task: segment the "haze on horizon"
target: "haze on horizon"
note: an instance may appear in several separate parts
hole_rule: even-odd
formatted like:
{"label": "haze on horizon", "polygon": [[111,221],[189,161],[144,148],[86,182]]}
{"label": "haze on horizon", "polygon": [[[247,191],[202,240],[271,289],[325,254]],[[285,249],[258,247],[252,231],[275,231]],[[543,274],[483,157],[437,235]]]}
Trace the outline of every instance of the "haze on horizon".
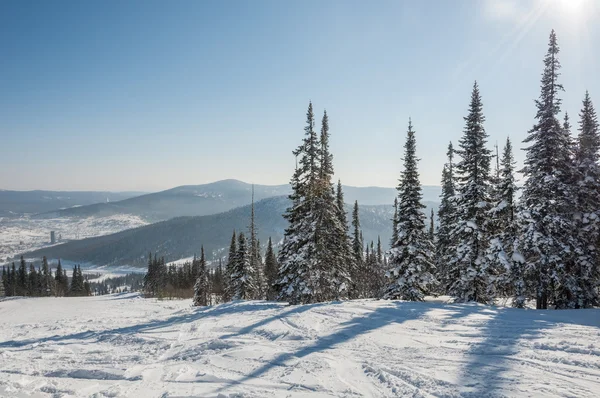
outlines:
{"label": "haze on horizon", "polygon": [[555,28],[561,49],[563,106],[575,123],[586,88],[596,103],[600,103],[600,51],[600,3],[593,0],[514,0],[397,2],[317,1],[300,2],[184,1],[170,3],[156,1],[56,2],[5,1],[0,3],[0,131],[3,165],[0,169],[0,189],[152,191],[231,178],[266,185],[287,184],[295,165],[292,151],[302,139],[307,105],[311,99],[319,120],[325,107],[329,115],[336,175],[347,186],[396,186],[408,118],[412,117],[416,132],[422,184],[438,186],[447,144],[461,136],[473,81],[479,81],[490,144],[512,138],[520,168],[524,157],[521,142],[532,125],[549,31]]}

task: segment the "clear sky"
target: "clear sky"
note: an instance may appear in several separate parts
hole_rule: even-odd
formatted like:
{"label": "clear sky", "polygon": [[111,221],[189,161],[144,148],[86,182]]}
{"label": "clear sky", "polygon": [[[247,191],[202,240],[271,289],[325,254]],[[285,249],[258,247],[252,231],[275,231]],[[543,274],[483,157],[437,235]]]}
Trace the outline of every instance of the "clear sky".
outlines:
{"label": "clear sky", "polygon": [[[302,138],[307,104],[312,100],[319,119],[324,108],[329,114],[336,174],[345,184],[360,186],[396,186],[399,174],[407,121],[411,115],[416,132],[422,184],[438,185],[447,144],[461,136],[473,81],[479,80],[491,146],[510,135],[518,149],[532,123],[550,29],[557,30],[561,52],[564,109],[576,120],[586,88],[600,108],[600,0],[328,1],[19,1],[0,1],[0,189],[108,190],[158,190],[184,184],[200,184],[230,177],[260,184],[288,183],[295,163],[291,153]],[[516,157],[521,165],[525,154],[519,150]]]}

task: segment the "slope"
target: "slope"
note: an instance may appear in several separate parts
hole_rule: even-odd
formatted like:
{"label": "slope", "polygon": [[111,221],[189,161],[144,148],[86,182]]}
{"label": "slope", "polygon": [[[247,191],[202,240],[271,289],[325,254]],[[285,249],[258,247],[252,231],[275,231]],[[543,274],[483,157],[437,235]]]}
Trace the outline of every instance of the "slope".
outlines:
{"label": "slope", "polygon": [[600,389],[600,349],[597,338],[600,331],[600,310],[530,311],[470,304],[418,303],[362,300],[289,307],[281,303],[263,302],[234,302],[206,308],[190,308],[190,301],[157,301],[127,294],[102,297],[21,299],[0,302],[0,359],[0,396],[21,397],[93,396],[98,397],[291,397],[550,397],[595,397]]}

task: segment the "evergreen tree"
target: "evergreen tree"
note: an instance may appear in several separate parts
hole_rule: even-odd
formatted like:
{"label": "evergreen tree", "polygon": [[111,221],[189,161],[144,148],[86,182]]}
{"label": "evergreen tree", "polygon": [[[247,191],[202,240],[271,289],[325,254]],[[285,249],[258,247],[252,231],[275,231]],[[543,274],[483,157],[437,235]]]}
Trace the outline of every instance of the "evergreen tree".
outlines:
{"label": "evergreen tree", "polygon": [[50,271],[47,259],[45,256],[42,259],[42,280],[43,290],[42,295],[47,296],[52,295],[54,291],[54,280]]}
{"label": "evergreen tree", "polygon": [[347,295],[350,296],[353,284],[352,277],[355,273],[355,264],[352,247],[352,243],[349,234],[349,229],[345,207],[345,204],[341,181],[338,180],[336,195],[336,209],[338,221],[340,228],[337,229],[337,257],[339,262],[339,266],[343,269],[344,273],[349,278],[346,282],[345,290],[347,290]]}
{"label": "evergreen tree", "polygon": [[194,288],[193,306],[205,306],[209,305],[210,299],[209,283],[204,250],[203,245],[201,248],[201,256],[199,262],[198,272],[195,283]]}
{"label": "evergreen tree", "polygon": [[453,256],[453,243],[451,239],[451,233],[457,223],[456,200],[455,201],[456,190],[454,170],[454,150],[451,141],[448,146],[447,154],[448,160],[443,168],[441,181],[442,189],[440,197],[440,205],[438,211],[438,229],[436,235],[436,255],[437,277],[440,282],[441,293],[446,293],[447,289],[451,282],[449,276],[448,264]]}
{"label": "evergreen tree", "polygon": [[429,227],[428,236],[430,241],[433,242],[434,242],[435,238],[435,234],[434,215],[434,211],[432,208],[431,210],[429,222],[430,223]]}
{"label": "evergreen tree", "polygon": [[392,222],[392,235],[390,243],[390,247],[392,247],[398,240],[398,216],[399,218],[398,209],[398,197],[394,198],[394,212]]}
{"label": "evergreen tree", "polygon": [[265,256],[265,264],[264,271],[267,289],[266,290],[266,299],[270,301],[277,299],[277,292],[275,288],[275,284],[277,279],[278,266],[277,259],[273,250],[272,241],[269,236],[269,239]]}
{"label": "evergreen tree", "polygon": [[422,192],[417,165],[415,132],[409,119],[407,138],[405,145],[404,168],[401,174],[400,182],[398,188],[398,239],[391,248],[389,253],[391,270],[387,274],[389,281],[384,297],[386,299],[399,299],[415,301],[422,301],[425,295],[430,292],[435,282],[432,272],[435,268],[433,261],[433,244],[425,231],[426,226],[425,221],[426,217],[422,211],[425,207],[422,203]]}
{"label": "evergreen tree", "polygon": [[578,296],[573,298],[574,306],[580,308],[590,307],[599,303],[598,290],[600,283],[600,178],[600,130],[596,112],[588,92],[586,91],[580,115],[578,140],[576,152],[576,186],[577,196],[576,237],[577,241],[575,274],[579,285]]}
{"label": "evergreen tree", "polygon": [[[59,259],[55,275],[56,295],[59,296],[63,296],[66,294],[66,290],[64,289],[65,285],[65,281],[63,281],[63,270],[60,259]],[[68,286],[68,281],[67,284]]]}
{"label": "evergreen tree", "polygon": [[235,265],[232,274],[233,300],[246,300],[253,299],[256,289],[254,277],[255,275],[255,271],[250,264],[250,248],[247,247],[247,241],[243,233],[241,231],[238,236],[237,255],[236,254]]}
{"label": "evergreen tree", "polygon": [[280,300],[287,301],[293,304],[314,302],[320,276],[316,269],[317,259],[317,244],[315,211],[317,204],[320,167],[320,144],[314,128],[315,124],[312,103],[309,103],[305,132],[305,136],[302,143],[293,153],[300,160],[291,180],[292,192],[289,197],[292,203],[284,215],[289,224],[285,231],[283,244],[279,253],[279,260],[280,266],[277,285]]}
{"label": "evergreen tree", "polygon": [[343,258],[343,243],[339,240],[345,232],[345,227],[340,223],[339,209],[332,180],[334,172],[333,167],[333,156],[329,150],[329,127],[327,113],[325,112],[323,117],[320,138],[319,164],[317,185],[315,189],[315,205],[313,209],[314,225],[314,232],[316,247],[315,264],[313,270],[317,284],[314,288],[314,301],[325,301],[336,300],[347,296],[347,290],[349,286],[350,276]]}
{"label": "evergreen tree", "polygon": [[540,97],[536,101],[537,111],[535,124],[524,141],[527,145],[525,165],[522,171],[525,181],[520,203],[519,215],[520,229],[519,250],[525,261],[525,271],[531,293],[536,299],[536,308],[547,309],[550,302],[560,306],[568,306],[568,297],[574,293],[570,283],[565,283],[571,267],[573,247],[572,228],[572,207],[574,200],[572,189],[573,169],[571,140],[558,118],[560,112],[561,102],[557,92],[564,90],[558,82],[560,64],[558,58],[559,48],[557,44],[556,34],[553,30],[550,35],[548,51],[544,59],[544,71],[542,76]]}
{"label": "evergreen tree", "polygon": [[17,280],[17,286],[16,290],[18,296],[23,296],[27,295],[28,291],[28,278],[26,265],[23,255],[20,258],[20,264],[17,273],[16,282]]}
{"label": "evergreen tree", "polygon": [[255,270],[254,281],[255,291],[251,293],[252,297],[259,300],[264,298],[264,287],[262,263],[260,256],[260,244],[257,237],[257,231],[255,222],[254,199],[254,186],[252,186],[252,190],[251,213],[249,231],[249,239],[248,243],[249,247],[249,260],[251,269]]}
{"label": "evergreen tree", "polygon": [[457,165],[457,180],[459,184],[457,190],[456,208],[458,220],[450,234],[451,246],[450,251],[452,256],[449,260],[449,293],[454,296],[460,301],[475,301],[489,304],[495,296],[492,273],[485,255],[489,237],[488,224],[488,212],[490,208],[490,167],[491,155],[486,146],[488,136],[483,125],[485,118],[483,114],[481,98],[476,81],[472,92],[468,116],[464,118],[466,123],[464,132],[459,144],[460,148],[457,152],[461,157],[461,161]]}
{"label": "evergreen tree", "polygon": [[354,274],[351,274],[352,287],[351,298],[360,298],[365,290],[364,270],[365,266],[364,253],[364,248],[362,234],[360,227],[359,207],[357,201],[355,201],[353,209],[351,226],[353,230],[351,243],[352,245],[352,250]]}
{"label": "evergreen tree", "polygon": [[231,300],[234,295],[234,287],[232,277],[235,270],[235,263],[237,255],[237,239],[235,230],[234,229],[232,236],[229,249],[228,260],[227,260],[224,278],[225,283],[224,290],[224,301],[226,302]]}
{"label": "evergreen tree", "polygon": [[512,150],[511,140],[507,138],[501,162],[492,193],[491,201],[492,207],[489,212],[489,217],[491,221],[488,225],[490,230],[490,239],[487,251],[487,257],[490,263],[490,268],[496,277],[496,289],[505,296],[515,295],[514,305],[522,306],[525,296],[525,286],[523,270],[523,266],[518,256],[514,256],[517,236],[516,211],[516,193],[518,189],[514,175],[515,163]]}
{"label": "evergreen tree", "polygon": [[3,297],[7,295],[6,292],[8,280],[8,275],[4,266],[2,268],[2,273],[0,281],[0,297]]}

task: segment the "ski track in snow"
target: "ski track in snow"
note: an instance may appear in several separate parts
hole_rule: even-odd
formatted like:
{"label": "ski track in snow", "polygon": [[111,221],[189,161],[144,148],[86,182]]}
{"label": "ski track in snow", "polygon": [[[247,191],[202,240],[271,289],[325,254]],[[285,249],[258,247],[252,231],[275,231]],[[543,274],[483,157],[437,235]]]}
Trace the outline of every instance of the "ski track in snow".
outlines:
{"label": "ski track in snow", "polygon": [[161,301],[140,298],[136,293],[84,298],[31,298],[0,301],[0,396],[7,397],[383,397],[593,397],[600,391],[600,310],[531,311],[471,304],[451,304],[439,302],[416,303],[365,300],[297,306],[262,301],[234,302],[206,308],[192,308],[189,301]]}

